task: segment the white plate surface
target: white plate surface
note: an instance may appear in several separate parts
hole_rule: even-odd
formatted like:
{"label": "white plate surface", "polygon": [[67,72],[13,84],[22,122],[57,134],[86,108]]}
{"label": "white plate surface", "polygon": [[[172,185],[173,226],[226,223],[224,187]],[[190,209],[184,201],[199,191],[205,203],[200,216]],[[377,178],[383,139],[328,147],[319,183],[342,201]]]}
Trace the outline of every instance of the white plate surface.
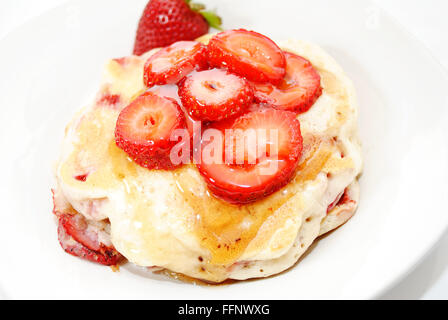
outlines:
{"label": "white plate surface", "polygon": [[361,179],[361,201],[356,216],[344,226],[318,242],[308,256],[291,270],[280,275],[259,281],[243,282],[228,286],[206,287],[144,277],[127,266],[117,273],[63,253],[57,241],[56,228],[51,212],[52,162],[56,159],[64,127],[78,108],[92,97],[98,86],[102,66],[108,58],[126,55],[131,51],[136,24],[146,0],[132,1],[112,0],[70,2],[43,15],[22,26],[0,42],[0,166],[2,170],[0,188],[2,208],[0,215],[0,296],[11,298],[114,298],[243,299],[360,298],[374,298],[407,273],[438,240],[448,225],[446,202],[448,198],[448,77],[440,65],[432,59],[425,49],[379,9],[367,1],[292,1],[228,0],[204,1],[224,17],[226,28],[244,27],[266,34],[275,39],[298,38],[312,41],[322,46],[341,64],[355,84],[359,101],[359,125],[365,162],[364,174]]}

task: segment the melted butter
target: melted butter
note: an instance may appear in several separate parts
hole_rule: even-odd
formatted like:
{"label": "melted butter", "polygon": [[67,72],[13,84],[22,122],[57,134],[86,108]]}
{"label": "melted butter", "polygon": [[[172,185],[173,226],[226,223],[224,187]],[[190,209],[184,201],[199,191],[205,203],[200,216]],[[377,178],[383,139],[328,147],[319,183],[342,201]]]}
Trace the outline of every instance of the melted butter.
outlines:
{"label": "melted butter", "polygon": [[182,194],[184,199],[193,210],[194,217],[192,223],[201,244],[211,252],[211,258],[209,263],[219,265],[226,265],[234,263],[244,252],[248,245],[256,236],[262,224],[278,209],[283,205],[302,188],[307,181],[314,180],[324,166],[331,154],[328,144],[320,139],[310,137],[304,140],[304,152],[295,178],[283,189],[263,199],[251,204],[243,205],[233,205],[216,198],[209,193],[204,183],[198,180],[198,173],[192,170],[178,170],[175,174],[176,182]]}
{"label": "melted butter", "polygon": [[[67,160],[63,162],[61,169],[61,175],[65,182],[80,188],[90,188],[94,187],[108,189],[116,187],[118,182],[128,176],[136,176],[137,172],[137,165],[127,156],[125,152],[116,146],[114,136],[114,129],[118,112],[109,108],[98,107],[92,109],[88,113],[84,114],[76,129],[77,138],[73,144],[73,149]],[[80,181],[75,179],[75,175],[89,173],[85,181]]]}
{"label": "melted butter", "polygon": [[223,265],[233,263],[242,254],[249,243],[255,236],[263,222],[280,206],[287,201],[290,196],[277,193],[254,204],[244,205],[239,206],[230,204],[214,197],[208,192],[205,185],[199,184],[191,171],[182,170],[176,173],[176,180],[182,193],[183,197],[193,211],[193,226],[196,231],[196,235],[202,246],[208,249],[212,256],[210,263]]}
{"label": "melted butter", "polygon": [[108,150],[107,150],[109,158],[111,162],[111,172],[116,179],[122,180],[128,177],[135,177],[137,174],[137,166],[132,160],[122,149],[118,148],[114,140],[109,142]]}
{"label": "melted butter", "polygon": [[292,184],[300,183],[304,181],[308,181],[316,179],[317,175],[321,172],[330,158],[333,152],[331,143],[329,141],[321,139],[311,135],[306,135],[302,138],[304,139],[303,144],[304,145],[303,150],[305,157],[302,156],[302,161],[299,163],[296,176],[291,183]]}

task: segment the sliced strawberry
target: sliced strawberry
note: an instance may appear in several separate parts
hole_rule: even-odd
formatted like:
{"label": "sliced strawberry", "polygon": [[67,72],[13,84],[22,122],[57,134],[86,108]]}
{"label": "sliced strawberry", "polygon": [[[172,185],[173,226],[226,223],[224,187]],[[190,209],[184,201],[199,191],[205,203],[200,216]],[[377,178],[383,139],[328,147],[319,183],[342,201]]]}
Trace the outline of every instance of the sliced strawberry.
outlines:
{"label": "sliced strawberry", "polygon": [[155,94],[160,96],[174,99],[180,106],[183,112],[184,112],[186,123],[187,128],[191,137],[193,136],[193,129],[196,122],[196,126],[197,125],[201,122],[195,120],[189,115],[187,111],[182,104],[181,100],[178,93],[178,87],[175,85],[165,85],[161,86],[155,86],[149,89],[149,91],[154,93]]}
{"label": "sliced strawberry", "polygon": [[308,60],[292,53],[285,52],[286,62],[286,74],[283,80],[276,86],[268,83],[262,84],[258,83],[254,83],[256,101],[263,103],[267,103],[279,109],[300,112],[306,112],[313,104],[322,93],[322,89],[320,83],[320,76]]}
{"label": "sliced strawberry", "polygon": [[216,69],[198,72],[189,75],[179,86],[179,95],[183,105],[189,114],[196,120],[215,121],[236,116],[244,111],[253,100],[253,89],[245,79],[224,70]]}
{"label": "sliced strawberry", "polygon": [[[255,104],[251,106],[251,111],[244,115],[238,118],[231,124],[231,128],[236,132],[235,138],[238,138],[238,128],[242,131],[249,129],[257,130],[261,129],[265,131],[265,137],[258,135],[257,143],[263,143],[266,147],[267,157],[276,157],[293,161],[297,161],[301,154],[302,150],[302,139],[299,120],[296,119],[296,114],[289,112],[278,112],[278,110],[264,107]],[[227,157],[227,159],[239,160],[235,154],[235,149],[232,149],[234,153],[231,158]],[[247,159],[248,154],[245,154],[245,162]],[[237,141],[234,141],[233,145],[237,145]],[[276,132],[276,135],[271,134]],[[229,145],[227,141],[225,142]]]}
{"label": "sliced strawberry", "polygon": [[97,103],[101,105],[114,105],[120,102],[120,95],[114,94],[103,94],[99,99]]}
{"label": "sliced strawberry", "polygon": [[200,173],[204,176],[208,184],[208,187],[215,196],[232,204],[245,204],[253,202],[263,198],[271,194],[285,186],[291,179],[294,173],[295,165],[291,162],[283,160],[275,160],[277,168],[274,174],[268,175],[262,173],[262,170],[269,170],[270,163],[270,159],[264,159],[256,165],[251,167],[244,167],[230,166],[223,164],[213,164],[212,166],[203,164],[199,166]]}
{"label": "sliced strawberry", "polygon": [[158,85],[151,87],[148,91],[153,93],[159,96],[173,99],[180,105],[181,105],[181,101],[178,94],[178,88],[177,86],[173,84],[168,84],[170,85]]}
{"label": "sliced strawberry", "polygon": [[176,83],[194,70],[199,70],[207,67],[206,54],[206,47],[200,43],[192,41],[180,41],[162,49],[150,57],[146,62],[144,68],[144,82],[147,87],[151,87],[155,85],[172,84]]}
{"label": "sliced strawberry", "polygon": [[146,92],[133,101],[132,103],[122,110],[117,120],[115,131],[115,137],[117,146],[121,148],[139,165],[150,169],[172,169],[177,166],[170,159],[170,151],[177,141],[171,141],[170,136],[174,130],[185,128],[185,118],[183,113],[178,104],[172,99],[156,95],[150,92]]}
{"label": "sliced strawberry", "polygon": [[65,251],[73,255],[95,262],[106,265],[115,265],[124,257],[111,245],[107,245],[102,242],[110,243],[110,235],[108,230],[109,222],[105,221],[89,222],[80,214],[75,211],[60,191],[61,190],[52,190],[53,198],[53,212],[58,219],[58,230],[59,242]]}
{"label": "sliced strawberry", "polygon": [[88,176],[87,172],[86,174],[83,174],[74,176],[75,179],[79,181],[85,182]]}
{"label": "sliced strawberry", "polygon": [[62,225],[68,234],[74,238],[78,242],[82,244],[88,248],[95,251],[100,251],[107,247],[98,240],[98,228],[89,228],[88,224],[85,218],[80,214],[62,214],[59,218]]}
{"label": "sliced strawberry", "polygon": [[232,30],[223,32],[216,35],[211,39],[208,45],[208,50],[209,62],[212,66],[225,68],[250,80],[256,82],[265,82],[278,83],[284,77],[286,63],[284,55],[282,51],[272,40],[261,34],[251,31],[241,29],[239,30]]}
{"label": "sliced strawberry", "polygon": [[181,100],[178,94],[178,87],[175,85],[164,85],[160,86],[154,86],[148,90],[159,96],[171,98],[178,102],[183,112],[184,112],[186,125],[191,140],[190,143],[190,150],[192,154],[196,147],[198,150],[197,146],[200,142],[200,138],[193,141],[193,138],[195,135],[200,136],[201,121],[195,120],[190,116],[185,108],[182,104]]}
{"label": "sliced strawberry", "polygon": [[[291,112],[267,108],[257,108],[231,121],[211,124],[212,128],[222,131],[229,129],[253,130],[257,132],[256,139],[257,146],[246,145],[242,161],[240,161],[234,145],[243,139],[239,133],[230,138],[226,135],[220,163],[212,163],[203,152],[201,162],[197,165],[200,173],[205,178],[209,188],[215,196],[231,203],[238,204],[250,203],[273,193],[288,183],[293,176],[302,152],[302,138],[300,130],[300,124],[295,114]],[[266,152],[261,154],[258,150],[259,144],[263,144]],[[254,157],[249,156],[253,147],[256,153]],[[277,130],[277,138],[272,133],[272,129]],[[208,144],[204,142],[202,151]],[[259,132],[265,132],[264,137]],[[255,159],[251,162],[251,158]]]}
{"label": "sliced strawberry", "polygon": [[205,6],[201,4],[188,0],[150,0],[146,6],[140,19],[136,35],[133,54],[140,55],[153,48],[164,47],[180,40],[193,40],[207,33],[210,26],[218,29],[220,28],[221,20],[217,15],[210,11],[205,11]]}
{"label": "sliced strawberry", "polygon": [[89,248],[81,243],[77,241],[68,233],[63,224],[62,220],[60,218],[58,228],[58,236],[61,247],[68,253],[81,258],[104,265],[116,265],[123,257],[115,249],[106,247],[101,252],[93,250]]}

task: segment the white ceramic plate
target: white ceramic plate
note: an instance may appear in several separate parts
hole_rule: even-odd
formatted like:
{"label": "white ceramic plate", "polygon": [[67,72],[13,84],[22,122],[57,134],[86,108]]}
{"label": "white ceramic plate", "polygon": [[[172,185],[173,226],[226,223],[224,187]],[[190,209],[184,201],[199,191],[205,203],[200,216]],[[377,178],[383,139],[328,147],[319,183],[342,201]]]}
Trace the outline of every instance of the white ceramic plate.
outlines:
{"label": "white ceramic plate", "polygon": [[343,67],[354,82],[359,98],[359,123],[365,161],[364,173],[361,179],[361,200],[357,215],[344,226],[318,242],[310,254],[291,270],[265,280],[244,282],[228,286],[204,287],[162,279],[146,278],[127,266],[116,274],[107,268],[75,258],[63,252],[57,241],[56,228],[51,212],[52,164],[57,155],[64,128],[76,109],[92,97],[97,88],[102,66],[108,58],[126,55],[131,51],[137,21],[146,1],[73,1],[27,23],[0,42],[0,159],[1,177],[0,190],[2,209],[0,213],[0,295],[11,298],[172,298],[186,299],[203,298],[289,299],[312,298],[374,298],[408,272],[437,241],[448,225],[446,208],[448,172],[447,130],[448,116],[447,75],[422,47],[378,8],[366,1],[240,1],[236,0],[204,1],[224,17],[226,28],[246,27],[264,33],[275,39],[294,38],[310,40],[324,47]]}

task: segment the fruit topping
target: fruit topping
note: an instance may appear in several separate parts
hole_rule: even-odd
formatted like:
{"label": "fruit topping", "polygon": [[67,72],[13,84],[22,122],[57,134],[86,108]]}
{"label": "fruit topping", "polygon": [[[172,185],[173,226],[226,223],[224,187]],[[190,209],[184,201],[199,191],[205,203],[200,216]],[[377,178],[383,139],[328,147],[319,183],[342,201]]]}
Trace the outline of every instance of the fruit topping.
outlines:
{"label": "fruit topping", "polygon": [[200,126],[200,121],[197,121],[192,118],[188,113],[183,106],[179,96],[178,93],[178,87],[175,85],[164,85],[160,86],[155,86],[149,89],[150,92],[152,92],[157,95],[174,99],[180,106],[185,116],[186,126],[188,130],[190,137],[193,137],[193,133],[194,125],[199,126]]}
{"label": "fruit topping", "polygon": [[115,265],[123,258],[121,254],[116,251],[113,247],[107,247],[96,239],[95,243],[89,240],[88,244],[98,248],[98,250],[91,249],[83,243],[76,240],[73,234],[78,236],[84,232],[81,230],[70,230],[71,234],[68,232],[66,225],[66,219],[70,219],[70,215],[67,214],[60,217],[58,228],[58,236],[61,247],[68,253],[81,258],[104,265]]}
{"label": "fruit topping", "polygon": [[99,230],[97,228],[93,228],[89,226],[85,218],[80,214],[61,214],[59,217],[60,222],[64,228],[67,233],[71,236],[78,242],[90,249],[95,251],[104,252],[107,248],[104,244],[99,241],[98,234]]}
{"label": "fruit topping", "polygon": [[123,257],[110,243],[109,221],[90,221],[86,219],[82,215],[75,211],[70,204],[59,190],[52,190],[53,198],[53,212],[58,220],[58,235],[60,244],[65,251],[73,255],[95,262],[105,265],[116,265]]}
{"label": "fruit topping", "polygon": [[213,66],[227,69],[234,73],[238,74],[245,77],[250,81],[259,82],[279,83],[285,74],[285,68],[286,64],[285,57],[282,51],[272,40],[261,34],[251,31],[241,29],[239,30],[232,30],[223,32],[216,35],[211,39],[208,45],[208,49],[209,63]]}
{"label": "fruit topping", "polygon": [[258,102],[267,103],[279,109],[300,112],[306,112],[313,104],[322,93],[322,89],[320,83],[320,76],[309,61],[302,57],[291,53],[285,52],[286,62],[286,74],[280,83],[275,86],[268,83],[254,83],[255,93],[255,97]]}
{"label": "fruit topping", "polygon": [[[293,176],[302,152],[302,139],[299,120],[296,119],[296,113],[257,106],[247,113],[237,118],[216,123],[212,123],[210,127],[221,132],[227,131],[225,135],[224,144],[218,159],[207,159],[207,141],[203,141],[201,163],[197,165],[200,173],[204,177],[209,188],[215,196],[234,204],[243,204],[252,202],[271,194],[287,184]],[[250,132],[256,132],[255,140],[251,139]],[[234,130],[228,135],[229,129]],[[220,149],[215,148],[214,152]]]}
{"label": "fruit topping", "polygon": [[179,86],[179,95],[183,105],[191,117],[197,120],[211,121],[215,121],[233,117],[242,113],[249,105],[253,99],[253,89],[245,79],[224,70],[216,69],[198,72],[189,75]]}
{"label": "fruit topping", "polygon": [[75,179],[82,182],[85,182],[88,176],[88,174],[82,174],[74,176]]}
{"label": "fruit topping", "polygon": [[194,70],[204,69],[207,65],[205,50],[206,50],[205,46],[200,43],[192,41],[179,41],[158,51],[147,60],[144,67],[144,82],[147,87],[151,87],[155,85],[174,84],[179,81]]}
{"label": "fruit topping", "polygon": [[154,48],[167,46],[177,41],[184,40],[193,40],[207,33],[209,29],[209,25],[215,28],[220,28],[221,20],[217,15],[212,12],[204,10],[204,6],[189,0],[150,0],[146,6],[140,19],[136,35],[133,53],[136,55],[140,55]]}
{"label": "fruit topping", "polygon": [[99,98],[97,103],[101,105],[110,106],[116,105],[116,104],[120,102],[120,95],[115,94],[111,94],[105,93]]}
{"label": "fruit topping", "polygon": [[170,159],[170,151],[177,142],[170,139],[172,132],[177,129],[185,129],[185,118],[183,113],[176,101],[170,98],[165,97],[161,97],[150,92],[146,92],[140,96],[125,108],[121,112],[118,117],[115,130],[115,138],[117,146],[124,150],[135,162],[141,166],[151,169],[172,169],[177,166]]}
{"label": "fruit topping", "polygon": [[113,60],[119,64],[119,65],[124,66],[129,62],[129,58],[127,57],[121,57],[119,58],[114,58]]}

